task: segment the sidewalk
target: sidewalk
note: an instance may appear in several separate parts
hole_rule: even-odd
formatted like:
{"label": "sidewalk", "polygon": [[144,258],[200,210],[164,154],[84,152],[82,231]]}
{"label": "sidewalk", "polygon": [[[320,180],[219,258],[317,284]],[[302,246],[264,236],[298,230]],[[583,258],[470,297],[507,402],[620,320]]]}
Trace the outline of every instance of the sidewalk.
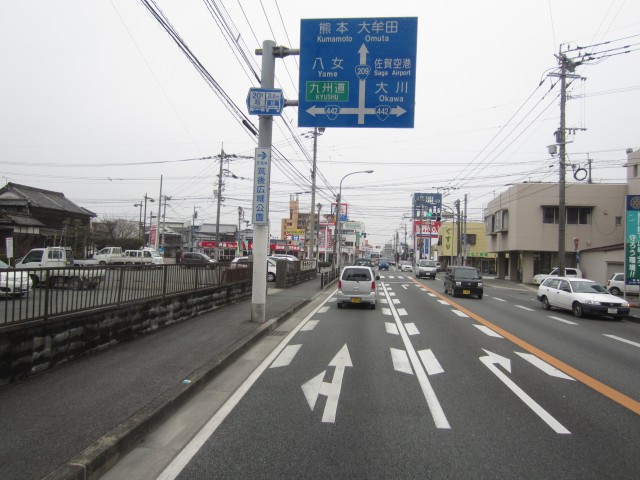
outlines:
{"label": "sidewalk", "polygon": [[114,462],[166,419],[222,369],[262,336],[277,328],[285,319],[321,293],[320,276],[313,280],[285,289],[269,288],[267,297],[265,325],[251,322],[251,300],[246,300],[122,344],[103,352],[75,360],[19,382],[0,388],[0,424],[3,430],[0,439],[0,479],[85,479]]}

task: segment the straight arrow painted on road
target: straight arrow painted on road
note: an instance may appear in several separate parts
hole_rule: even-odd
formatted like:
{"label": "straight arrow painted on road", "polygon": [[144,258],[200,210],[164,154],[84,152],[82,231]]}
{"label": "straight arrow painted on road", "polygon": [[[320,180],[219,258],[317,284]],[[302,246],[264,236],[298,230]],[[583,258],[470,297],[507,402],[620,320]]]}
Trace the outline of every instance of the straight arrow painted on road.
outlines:
{"label": "straight arrow painted on road", "polygon": [[331,361],[328,365],[335,367],[335,372],[331,383],[324,382],[325,370],[301,386],[311,410],[313,411],[319,394],[327,397],[322,419],[322,423],[335,423],[337,409],[345,368],[353,366],[346,343]]}

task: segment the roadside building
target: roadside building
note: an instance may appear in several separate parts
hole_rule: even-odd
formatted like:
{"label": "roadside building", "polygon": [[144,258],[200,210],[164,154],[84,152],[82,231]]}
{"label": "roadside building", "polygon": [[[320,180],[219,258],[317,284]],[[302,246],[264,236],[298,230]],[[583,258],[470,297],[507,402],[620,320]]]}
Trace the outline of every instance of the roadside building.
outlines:
{"label": "roadside building", "polygon": [[86,253],[87,248],[91,247],[91,220],[98,215],[68,200],[63,193],[26,186],[13,183],[8,183],[0,189],[0,248],[5,255],[5,238],[13,238],[14,250],[15,257],[20,257],[32,248],[59,245],[71,246],[76,253]]}

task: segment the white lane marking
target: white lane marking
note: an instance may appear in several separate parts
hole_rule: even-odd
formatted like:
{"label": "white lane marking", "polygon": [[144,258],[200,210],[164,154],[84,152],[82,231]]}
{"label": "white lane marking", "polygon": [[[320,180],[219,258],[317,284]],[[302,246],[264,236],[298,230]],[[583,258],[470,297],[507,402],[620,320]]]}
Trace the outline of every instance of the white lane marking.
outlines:
{"label": "white lane marking", "polygon": [[451,311],[460,317],[464,317],[468,318],[468,315],[461,311],[455,309]]}
{"label": "white lane marking", "polygon": [[393,305],[399,304],[401,303],[400,299],[394,298],[395,299],[391,299],[393,304],[395,304]]}
{"label": "white lane marking", "polygon": [[[428,375],[421,365],[420,360],[399,317],[393,305],[390,305],[394,318],[409,357],[411,363],[415,371],[416,377],[420,385],[436,427],[442,429],[450,429],[451,427],[432,387],[428,379]],[[386,296],[390,293],[385,291]]]}
{"label": "white lane marking", "polygon": [[502,302],[506,302],[506,300],[496,297],[492,297],[494,300]]}
{"label": "white lane marking", "polygon": [[393,297],[396,296],[395,292],[391,291],[387,291],[389,297]]}
{"label": "white lane marking", "polygon": [[298,345],[289,345],[285,348],[271,365],[270,368],[276,368],[290,365],[290,364],[298,352],[302,344]]}
{"label": "white lane marking", "polygon": [[403,284],[401,285],[403,289],[407,290],[408,286],[409,285]]}
{"label": "white lane marking", "polygon": [[534,311],[534,309],[524,306],[520,305],[513,305],[517,308],[518,308],[528,311]]}
{"label": "white lane marking", "polygon": [[332,303],[336,302],[337,298],[335,296],[331,297],[328,301],[328,303]]}
{"label": "white lane marking", "polygon": [[502,336],[494,331],[488,327],[487,326],[474,324],[473,326],[477,328],[485,334],[492,337],[499,338],[503,338]]}
{"label": "white lane marking", "polygon": [[301,328],[301,331],[310,331],[314,329],[317,324],[318,324],[319,320],[310,320],[310,321],[306,323],[304,327]]}
{"label": "white lane marking", "polygon": [[330,309],[330,307],[326,306],[322,307],[318,312],[319,313],[325,313],[329,311]]}
{"label": "white lane marking", "polygon": [[567,320],[559,317],[553,316],[548,316],[548,318],[558,321],[568,324],[574,325],[578,325],[578,323]]}
{"label": "white lane marking", "polygon": [[421,360],[426,370],[428,375],[433,375],[445,372],[444,371],[433,353],[431,349],[424,350],[418,351]]}
{"label": "white lane marking", "polygon": [[390,348],[393,366],[396,371],[413,375],[413,372],[409,358],[407,354],[404,350],[394,349],[396,348]]}
{"label": "white lane marking", "polygon": [[397,326],[393,323],[389,322],[385,322],[385,327],[386,333],[395,335],[399,335],[399,332]]}
{"label": "white lane marking", "polygon": [[382,314],[385,315],[391,315],[392,313],[391,314],[391,309],[389,308],[382,308]]}
{"label": "white lane marking", "polygon": [[316,314],[319,309],[332,299],[335,301],[335,295],[338,289],[335,289],[327,299],[323,302],[298,324],[263,361],[231,396],[182,450],[175,456],[173,460],[163,471],[157,478],[157,480],[174,480],[191,460],[205,443],[237,405],[274,360],[304,325],[307,322]]}
{"label": "white lane marking", "polygon": [[571,433],[536,402],[498,368],[495,364],[500,364],[508,371],[510,371],[510,360],[507,358],[483,349],[488,355],[483,357],[479,357],[480,361],[510,389],[546,423],[558,434],[569,434]]}
{"label": "white lane marking", "polygon": [[401,316],[406,316],[407,314],[406,309],[402,308],[398,308],[397,311],[397,313]]}
{"label": "white lane marking", "polygon": [[446,300],[438,299],[438,302],[444,305],[450,305]]}
{"label": "white lane marking", "polygon": [[433,293],[429,292],[427,292],[428,296],[433,297],[437,297],[437,295]]}
{"label": "white lane marking", "polygon": [[405,323],[404,325],[409,335],[419,335],[420,333],[418,329],[414,323]]}
{"label": "white lane marking", "polygon": [[538,357],[532,354],[520,352],[514,352],[518,355],[548,375],[553,376],[559,378],[575,381],[576,380],[544,361]]}
{"label": "white lane marking", "polygon": [[384,299],[380,299],[380,303],[383,304],[387,304],[388,302],[386,298],[382,298]]}
{"label": "white lane marking", "polygon": [[618,341],[622,342],[638,347],[640,347],[640,343],[633,342],[633,341],[625,339],[624,338],[615,336],[616,335],[602,334],[605,336]]}

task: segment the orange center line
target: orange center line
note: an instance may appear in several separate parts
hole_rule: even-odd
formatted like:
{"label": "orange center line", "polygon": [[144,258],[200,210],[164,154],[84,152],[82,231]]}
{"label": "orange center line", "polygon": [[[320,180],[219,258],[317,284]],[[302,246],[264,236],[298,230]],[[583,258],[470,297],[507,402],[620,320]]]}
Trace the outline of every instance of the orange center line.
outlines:
{"label": "orange center line", "polygon": [[526,351],[535,355],[561,371],[577,380],[635,413],[640,415],[640,402],[620,392],[549,354],[511,333],[463,307],[450,299],[414,279],[410,279],[424,290],[434,294],[470,317],[491,329]]}

